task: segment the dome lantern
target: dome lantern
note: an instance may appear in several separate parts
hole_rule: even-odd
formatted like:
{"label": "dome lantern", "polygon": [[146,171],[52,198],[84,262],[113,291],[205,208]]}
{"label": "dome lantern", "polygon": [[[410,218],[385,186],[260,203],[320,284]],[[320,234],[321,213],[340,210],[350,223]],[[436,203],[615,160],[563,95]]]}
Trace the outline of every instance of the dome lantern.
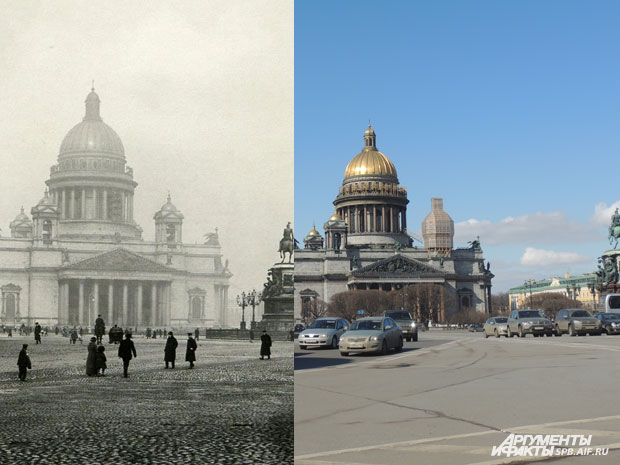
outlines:
{"label": "dome lantern", "polygon": [[364,136],[364,150],[372,150],[376,151],[377,150],[376,143],[376,135],[374,131],[371,126],[370,122],[369,120],[368,129],[365,131]]}
{"label": "dome lantern", "polygon": [[86,109],[83,121],[92,120],[101,121],[100,112],[100,100],[93,87],[90,92],[85,101],[85,105]]}

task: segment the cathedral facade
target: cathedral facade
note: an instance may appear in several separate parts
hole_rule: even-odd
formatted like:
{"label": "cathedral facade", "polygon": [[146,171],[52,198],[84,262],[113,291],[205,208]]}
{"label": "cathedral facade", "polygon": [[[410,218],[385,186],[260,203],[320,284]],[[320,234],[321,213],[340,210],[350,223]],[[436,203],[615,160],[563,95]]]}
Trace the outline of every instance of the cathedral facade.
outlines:
{"label": "cathedral facade", "polygon": [[67,133],[60,146],[57,163],[52,167],[43,198],[31,209],[29,217],[22,209],[10,226],[11,237],[0,237],[0,289],[2,293],[0,325],[33,325],[37,321],[44,326],[60,325],[93,326],[97,315],[102,315],[108,327],[117,324],[122,327],[226,327],[229,280],[232,276],[222,258],[217,232],[207,234],[204,244],[183,244],[183,215],[172,202],[170,196],[154,215],[155,235],[152,241],[142,239],[142,229],[134,220],[134,192],[137,186],[132,168],[127,165],[123,144],[116,132],[100,118],[100,98],[93,89],[86,98],[84,119]]}
{"label": "cathedral facade", "polygon": [[490,302],[492,273],[485,263],[479,240],[472,240],[469,247],[454,248],[454,222],[443,208],[443,198],[431,198],[431,210],[422,224],[423,246],[416,246],[407,231],[407,189],[399,184],[396,168],[391,160],[377,149],[375,132],[370,125],[364,134],[363,150],[351,160],[345,170],[344,179],[334,202],[335,212],[324,225],[324,237],[313,227],[304,240],[304,248],[295,252],[295,320],[302,321],[307,313],[305,309],[320,302],[328,303],[333,294],[349,290],[398,290],[410,285],[425,283],[443,287],[447,296],[440,320],[451,313],[468,308],[487,313],[491,312]]}

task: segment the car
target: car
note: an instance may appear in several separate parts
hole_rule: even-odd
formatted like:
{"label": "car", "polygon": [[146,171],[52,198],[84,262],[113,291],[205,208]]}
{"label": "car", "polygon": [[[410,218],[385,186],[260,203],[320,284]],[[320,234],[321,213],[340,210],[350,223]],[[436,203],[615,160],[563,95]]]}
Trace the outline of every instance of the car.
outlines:
{"label": "car", "polygon": [[600,313],[596,315],[597,319],[601,321],[601,328],[602,332],[609,335],[612,334],[620,334],[620,314],[616,313]]}
{"label": "car", "polygon": [[400,327],[402,331],[403,336],[406,341],[418,341],[418,325],[413,319],[410,313],[406,311],[402,310],[386,310],[383,315],[384,317],[388,317],[393,319]]}
{"label": "car", "polygon": [[592,335],[600,335],[602,331],[602,322],[590,314],[587,310],[581,309],[564,309],[559,311],[556,317],[556,331],[558,335],[561,335],[567,333],[572,336],[589,334]]}
{"label": "car", "polygon": [[294,329],[294,333],[298,333],[302,332],[305,328],[305,325],[300,323],[296,324],[295,323]]}
{"label": "car", "polygon": [[551,336],[553,331],[551,322],[552,321],[542,315],[545,313],[541,310],[533,310],[515,310],[510,313],[507,323],[507,336],[512,337],[516,334],[520,337],[524,337],[528,334],[532,334],[535,338],[544,335]]}
{"label": "car", "polygon": [[340,338],[339,348],[341,356],[347,356],[352,353],[373,353],[386,354],[390,350],[401,351],[403,346],[403,337],[401,328],[394,320],[388,317],[366,317],[358,319],[351,324],[349,331]]}
{"label": "car", "polygon": [[485,323],[483,327],[483,333],[486,339],[487,338],[492,335],[498,338],[502,335],[508,338],[507,327],[507,317],[490,317]]}
{"label": "car", "polygon": [[471,332],[482,332],[483,330],[483,324],[477,323],[473,323],[468,326],[468,331]]}
{"label": "car", "polygon": [[349,324],[345,319],[334,317],[322,317],[316,319],[314,322],[299,334],[298,339],[300,349],[304,350],[310,347],[328,347],[337,350],[340,337],[348,329]]}

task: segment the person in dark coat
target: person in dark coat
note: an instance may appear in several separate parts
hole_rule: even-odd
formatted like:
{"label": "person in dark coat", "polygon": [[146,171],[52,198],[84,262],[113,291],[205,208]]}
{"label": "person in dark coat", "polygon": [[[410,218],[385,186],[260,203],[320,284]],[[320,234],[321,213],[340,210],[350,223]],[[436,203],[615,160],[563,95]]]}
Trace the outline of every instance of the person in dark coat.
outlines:
{"label": "person in dark coat", "polygon": [[70,343],[71,343],[75,344],[77,339],[78,339],[78,332],[76,328],[75,327],[71,330],[70,339]]}
{"label": "person in dark coat", "polygon": [[97,376],[105,376],[105,371],[107,367],[107,358],[105,354],[105,348],[102,344],[97,347],[96,362],[96,366]]}
{"label": "person in dark coat", "polygon": [[191,363],[189,367],[191,370],[194,366],[194,363],[196,360],[195,352],[197,348],[197,344],[196,342],[192,337],[192,333],[188,333],[187,332],[188,336],[185,360]]}
{"label": "person in dark coat", "polygon": [[270,350],[272,343],[271,338],[267,333],[265,329],[264,328],[261,338],[260,359],[263,360],[265,355],[269,360],[271,354]]}
{"label": "person in dark coat", "polygon": [[196,342],[197,341],[199,340],[200,331],[199,333],[199,328],[196,328],[194,332]]}
{"label": "person in dark coat", "polygon": [[176,356],[176,350],[178,346],[178,343],[172,332],[169,332],[165,347],[165,355],[164,359],[165,363],[165,368],[168,369],[169,367],[170,362],[173,370],[174,369]]}
{"label": "person in dark coat", "polygon": [[89,376],[93,376],[97,374],[96,364],[97,354],[97,345],[95,337],[91,337],[90,342],[88,345],[88,354],[86,364],[86,374]]}
{"label": "person in dark coat", "polygon": [[120,342],[118,351],[118,355],[123,361],[123,367],[124,377],[127,378],[128,376],[128,369],[132,356],[137,358],[136,350],[133,342],[131,339],[132,336],[130,332],[125,334],[125,339]]}
{"label": "person in dark coat", "polygon": [[31,361],[27,353],[28,344],[23,344],[23,347],[19,354],[18,358],[17,365],[19,369],[19,378],[21,381],[25,381],[27,373],[27,369],[32,369]]}
{"label": "person in dark coat", "polygon": [[40,345],[41,341],[41,335],[42,329],[39,323],[37,322],[35,323],[34,332],[35,343]]}
{"label": "person in dark coat", "polygon": [[97,342],[98,343],[102,343],[102,338],[105,333],[105,323],[101,315],[98,315],[98,317],[95,321],[95,334]]}

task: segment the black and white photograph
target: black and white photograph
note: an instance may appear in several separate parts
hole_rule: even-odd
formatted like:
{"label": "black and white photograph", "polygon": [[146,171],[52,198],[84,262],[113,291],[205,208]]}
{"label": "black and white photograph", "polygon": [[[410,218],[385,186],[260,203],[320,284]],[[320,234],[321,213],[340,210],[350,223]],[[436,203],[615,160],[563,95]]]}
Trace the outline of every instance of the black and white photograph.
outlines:
{"label": "black and white photograph", "polygon": [[293,167],[293,3],[283,0],[222,0],[170,2],[92,2],[58,1],[1,2],[0,37],[0,154],[2,178],[0,185],[0,464],[285,464],[293,461]]}

